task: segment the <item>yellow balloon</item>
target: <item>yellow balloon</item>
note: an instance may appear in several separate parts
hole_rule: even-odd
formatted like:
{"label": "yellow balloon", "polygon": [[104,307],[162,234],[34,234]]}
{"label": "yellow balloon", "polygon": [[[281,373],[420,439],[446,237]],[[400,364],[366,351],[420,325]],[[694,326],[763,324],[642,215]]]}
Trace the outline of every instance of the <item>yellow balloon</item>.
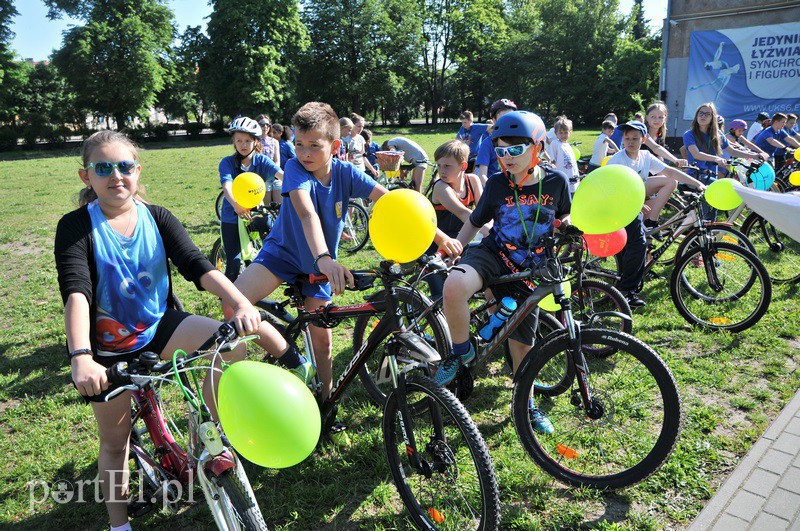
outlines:
{"label": "yellow balloon", "polygon": [[[800,171],[795,171],[790,174],[789,179],[790,184],[794,185],[795,186],[800,186]],[[794,153],[796,153],[800,152],[800,150],[798,150]]]}
{"label": "yellow balloon", "polygon": [[611,157],[611,155],[607,155],[601,162],[600,167],[606,166]]}
{"label": "yellow balloon", "polygon": [[253,172],[244,172],[236,177],[232,184],[232,194],[237,203],[243,207],[248,209],[253,208],[259,204],[263,200],[266,190],[264,181],[261,176]]}
{"label": "yellow balloon", "polygon": [[[538,303],[540,308],[549,312],[555,312],[561,310],[561,306],[558,304],[556,304],[553,294],[549,294]],[[571,286],[569,282],[565,281],[561,284],[567,298],[571,297]]]}
{"label": "yellow balloon", "polygon": [[794,152],[794,157],[796,161],[800,162],[800,149],[796,149]]}
{"label": "yellow balloon", "polygon": [[371,212],[369,224],[369,233],[376,251],[388,260],[404,263],[413,261],[420,257],[430,245],[434,238],[436,230],[436,213],[430,201],[420,193],[410,189],[397,189],[387,193],[377,200]]}

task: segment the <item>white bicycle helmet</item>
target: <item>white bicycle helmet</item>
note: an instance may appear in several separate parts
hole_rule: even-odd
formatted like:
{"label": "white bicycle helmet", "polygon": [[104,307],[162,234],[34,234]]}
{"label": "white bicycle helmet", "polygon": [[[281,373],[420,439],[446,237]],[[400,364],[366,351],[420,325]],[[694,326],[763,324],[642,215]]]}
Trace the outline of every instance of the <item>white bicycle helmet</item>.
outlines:
{"label": "white bicycle helmet", "polygon": [[256,121],[248,117],[240,117],[233,120],[228,129],[228,133],[232,134],[236,132],[242,132],[250,134],[256,137],[260,137],[262,129]]}

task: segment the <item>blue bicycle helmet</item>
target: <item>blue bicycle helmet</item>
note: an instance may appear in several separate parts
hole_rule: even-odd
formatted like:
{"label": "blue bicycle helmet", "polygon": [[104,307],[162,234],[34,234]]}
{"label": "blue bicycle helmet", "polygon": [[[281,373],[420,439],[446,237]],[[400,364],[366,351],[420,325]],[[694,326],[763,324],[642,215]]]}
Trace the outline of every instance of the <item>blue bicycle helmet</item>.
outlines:
{"label": "blue bicycle helmet", "polygon": [[543,121],[537,114],[527,111],[513,111],[500,117],[494,125],[492,133],[492,140],[502,137],[521,137],[530,138],[534,144],[536,144],[543,141],[546,135],[546,129]]}

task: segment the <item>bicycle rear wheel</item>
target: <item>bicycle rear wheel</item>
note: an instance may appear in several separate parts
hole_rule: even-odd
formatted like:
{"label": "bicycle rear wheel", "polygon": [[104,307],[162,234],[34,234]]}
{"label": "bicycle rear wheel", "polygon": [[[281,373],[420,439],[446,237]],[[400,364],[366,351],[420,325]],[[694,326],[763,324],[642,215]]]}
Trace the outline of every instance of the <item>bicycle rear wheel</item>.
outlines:
{"label": "bicycle rear wheel", "polygon": [[528,364],[522,367],[512,395],[512,408],[516,431],[525,451],[547,474],[569,485],[614,490],[628,487],[644,480],[660,468],[675,448],[681,428],[681,403],[674,378],[664,362],[649,346],[632,336],[612,330],[584,329],[581,335],[583,344],[602,350],[615,348],[616,354],[604,358],[585,356],[587,381],[594,405],[588,412],[583,406],[577,378],[573,380],[571,391],[554,397],[544,397],[536,393],[535,403],[553,423],[555,430],[552,434],[542,434],[534,431],[529,415],[529,399],[534,391],[534,383],[552,364],[563,365],[565,353],[572,365],[567,332],[552,337],[541,346]]}
{"label": "bicycle rear wheel", "polygon": [[369,237],[368,229],[369,215],[363,207],[351,201],[348,205],[348,210],[344,222],[344,229],[338,246],[348,252],[353,253],[363,248],[367,242]]}
{"label": "bicycle rear wheel", "polygon": [[[382,407],[386,402],[386,398],[392,387],[388,364],[389,355],[395,355],[400,372],[416,371],[428,376],[432,372],[419,358],[414,351],[409,349],[397,341],[391,333],[375,350],[366,363],[359,371],[359,377],[373,402]],[[450,353],[452,345],[446,321],[440,308],[434,309],[421,319],[416,318],[433,304],[429,299],[417,291],[404,287],[394,287],[401,313],[399,317],[402,324],[413,333],[421,337],[443,357]],[[357,353],[384,314],[376,314],[371,316],[363,315],[356,319],[353,335],[353,351]],[[386,293],[382,290],[370,296],[369,301],[383,301]]]}
{"label": "bicycle rear wheel", "polygon": [[[670,295],[679,313],[690,323],[711,330],[728,330],[732,332],[738,332],[754,326],[768,310],[771,299],[772,289],[768,273],[758,258],[743,247],[728,243],[714,243],[711,251],[704,257],[702,247],[690,247],[684,255],[678,258],[670,280]],[[719,280],[715,283],[710,281],[711,274]]]}
{"label": "bicycle rear wheel", "polygon": [[[463,530],[490,530],[498,528],[500,516],[499,488],[490,456],[483,439],[470,416],[454,395],[428,378],[415,375],[405,383],[405,395],[401,397],[399,387],[390,393],[384,409],[383,426],[384,443],[392,476],[403,502],[413,521],[419,529]],[[415,448],[408,448],[403,436],[404,432],[414,436]],[[419,459],[420,467],[412,466],[412,456]],[[406,407],[407,404],[426,404],[426,407]],[[406,410],[410,418],[401,418],[401,410]]]}
{"label": "bicycle rear wheel", "polygon": [[228,529],[254,531],[266,530],[267,526],[240,462],[236,467],[226,470],[219,475],[211,478],[219,489],[217,493],[220,499],[214,501],[222,510]]}
{"label": "bicycle rear wheel", "polygon": [[795,283],[800,282],[800,244],[787,236],[756,213],[752,213],[745,220],[742,226],[742,231],[755,247],[755,253],[761,260],[768,272],[771,279],[774,283]]}
{"label": "bicycle rear wheel", "polygon": [[217,197],[216,201],[215,202],[215,212],[218,220],[222,219],[221,218],[221,209],[225,198],[224,196],[224,192],[221,191]]}

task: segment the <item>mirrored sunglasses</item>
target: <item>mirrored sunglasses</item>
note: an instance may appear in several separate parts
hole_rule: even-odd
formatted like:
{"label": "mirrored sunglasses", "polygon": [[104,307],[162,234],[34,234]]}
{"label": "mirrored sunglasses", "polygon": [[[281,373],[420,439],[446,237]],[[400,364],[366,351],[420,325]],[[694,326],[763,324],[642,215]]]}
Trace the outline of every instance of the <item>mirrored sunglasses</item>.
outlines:
{"label": "mirrored sunglasses", "polygon": [[130,175],[134,172],[137,166],[137,162],[126,160],[127,161],[111,162],[94,162],[89,164],[85,169],[88,170],[93,167],[96,174],[101,177],[109,177],[113,172],[114,168],[117,168],[121,174]]}
{"label": "mirrored sunglasses", "polygon": [[504,147],[495,147],[495,152],[498,158],[501,158],[507,155],[511,157],[516,157],[521,155],[527,151],[527,149],[533,144],[525,143],[521,144]]}

